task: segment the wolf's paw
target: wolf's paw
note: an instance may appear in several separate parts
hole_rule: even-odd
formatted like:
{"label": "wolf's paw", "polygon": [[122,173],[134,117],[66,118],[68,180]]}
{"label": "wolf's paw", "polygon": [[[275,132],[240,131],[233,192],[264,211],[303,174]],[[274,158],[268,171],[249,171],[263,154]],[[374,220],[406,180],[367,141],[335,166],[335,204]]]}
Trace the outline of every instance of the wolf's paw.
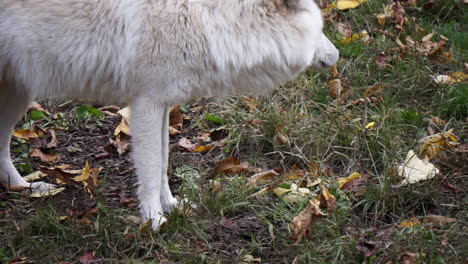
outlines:
{"label": "wolf's paw", "polygon": [[30,187],[34,190],[32,191],[46,192],[51,191],[57,189],[58,186],[54,184],[50,184],[45,182],[41,182],[42,181],[38,182],[34,182],[30,184]]}
{"label": "wolf's paw", "polygon": [[161,204],[163,211],[164,212],[170,214],[173,210],[173,209],[177,208],[178,204],[178,200],[171,195],[167,195],[169,196],[161,196]]}

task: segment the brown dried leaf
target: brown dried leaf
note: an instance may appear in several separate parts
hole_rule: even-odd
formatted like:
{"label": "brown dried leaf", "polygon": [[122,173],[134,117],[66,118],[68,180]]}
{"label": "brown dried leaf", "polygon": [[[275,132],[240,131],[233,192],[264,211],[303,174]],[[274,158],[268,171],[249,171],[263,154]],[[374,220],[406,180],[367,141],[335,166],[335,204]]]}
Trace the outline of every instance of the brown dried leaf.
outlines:
{"label": "brown dried leaf", "polygon": [[240,173],[249,171],[249,164],[246,162],[241,162],[238,158],[234,157],[231,157],[224,160],[217,164],[216,171],[219,174],[235,175]]}
{"label": "brown dried leaf", "polygon": [[132,136],[131,135],[130,129],[128,121],[124,118],[123,117],[120,123],[116,128],[114,132],[114,135],[117,136],[121,133],[122,133],[128,136]]}
{"label": "brown dried leaf", "polygon": [[27,264],[32,263],[34,262],[30,262],[27,257],[18,257],[20,258],[16,258],[11,260],[6,264]]}
{"label": "brown dried leaf", "polygon": [[364,256],[369,257],[375,255],[376,251],[377,253],[377,249],[376,245],[380,243],[372,241],[365,241],[360,243],[356,246],[357,249],[364,254]]}
{"label": "brown dried leaf", "polygon": [[82,264],[93,264],[95,260],[95,252],[93,251],[86,251],[83,256],[82,255],[79,259],[79,263]]}
{"label": "brown dried leaf", "polygon": [[70,185],[75,186],[77,185],[76,181],[73,180],[74,174],[66,172],[63,170],[59,168],[43,168],[43,167],[39,169],[41,172],[53,177],[55,177],[58,182],[60,183],[64,183]]}
{"label": "brown dried leaf", "polygon": [[127,152],[130,148],[130,137],[127,135],[123,133],[119,133],[116,137],[116,139],[115,140],[109,139],[109,143],[113,146],[114,146],[119,155],[122,155]]}
{"label": "brown dried leaf", "polygon": [[47,129],[49,130],[46,130],[46,134],[42,137],[35,138],[31,138],[30,141],[32,145],[38,148],[54,148],[57,146],[58,142],[57,137],[56,139],[56,134],[55,130],[51,129]]}
{"label": "brown dried leaf", "polygon": [[310,204],[294,218],[291,227],[294,233],[290,238],[294,241],[294,244],[299,244],[303,237],[307,235],[314,224],[319,218],[323,218],[328,216],[320,210],[320,201],[314,198],[310,200]]}
{"label": "brown dried leaf", "polygon": [[178,131],[180,133],[183,129],[183,123],[185,116],[185,114],[180,110],[180,106],[178,105],[174,105],[170,110],[169,117],[169,121],[170,131],[172,128],[172,132]]}
{"label": "brown dried leaf", "polygon": [[457,221],[457,219],[449,217],[439,215],[435,215],[429,214],[430,215],[426,215],[423,220],[424,223],[432,223],[438,225],[442,225],[455,222]]}
{"label": "brown dried leaf", "polygon": [[414,264],[419,263],[420,259],[426,255],[424,253],[418,254],[420,253],[405,252],[398,258],[399,263],[406,264]]}
{"label": "brown dried leaf", "polygon": [[191,142],[191,141],[184,137],[180,138],[177,144],[182,150],[192,152],[190,151],[194,151],[196,147],[196,145]]}
{"label": "brown dried leaf", "polygon": [[60,155],[58,154],[48,153],[44,153],[39,149],[34,149],[31,154],[31,157],[35,157],[40,159],[42,162],[47,163],[54,163],[59,161],[60,159]]}
{"label": "brown dried leaf", "polygon": [[262,183],[266,182],[271,179],[278,177],[280,174],[278,173],[274,170],[270,170],[268,171],[262,172],[255,174],[248,179],[248,185],[252,186],[256,186],[258,183]]}
{"label": "brown dried leaf", "polygon": [[254,111],[257,110],[258,104],[259,106],[259,101],[256,99],[255,98],[243,97],[242,100],[246,106],[247,106],[250,111]]}

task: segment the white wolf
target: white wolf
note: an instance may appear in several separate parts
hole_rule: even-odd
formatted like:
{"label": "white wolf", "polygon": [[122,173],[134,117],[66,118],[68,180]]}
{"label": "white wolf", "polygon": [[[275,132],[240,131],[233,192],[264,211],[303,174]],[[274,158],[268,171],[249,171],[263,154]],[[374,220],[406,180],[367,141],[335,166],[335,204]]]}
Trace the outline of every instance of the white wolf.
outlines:
{"label": "white wolf", "polygon": [[[295,77],[308,66],[329,67],[338,60],[338,51],[322,32],[323,23],[320,9],[313,0],[21,0],[0,0],[0,183],[6,186],[28,186],[14,167],[10,158],[9,147],[12,130],[32,100],[55,97],[80,99],[104,103],[127,104],[132,108],[133,156],[139,183],[138,192],[141,214],[144,219],[152,219],[155,231],[165,220],[163,213],[169,213],[177,203],[168,186],[167,170],[168,162],[168,107],[200,96],[224,96],[242,92],[261,94]],[[41,182],[30,185],[36,189],[47,189],[53,186]]]}

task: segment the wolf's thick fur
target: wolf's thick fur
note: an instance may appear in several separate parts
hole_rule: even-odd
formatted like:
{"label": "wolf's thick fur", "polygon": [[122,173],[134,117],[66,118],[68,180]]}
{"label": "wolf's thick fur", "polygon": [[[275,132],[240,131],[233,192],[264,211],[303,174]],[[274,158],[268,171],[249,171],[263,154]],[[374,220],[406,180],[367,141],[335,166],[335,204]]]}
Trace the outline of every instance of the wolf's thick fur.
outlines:
{"label": "wolf's thick fur", "polygon": [[[152,228],[157,229],[165,219],[162,212],[170,212],[177,203],[169,189],[167,177],[168,141],[168,106],[200,96],[224,96],[242,92],[261,94],[289,80],[309,66],[329,67],[338,60],[338,51],[322,33],[323,24],[319,7],[311,0],[60,0],[1,0],[0,5],[0,183],[9,186],[28,186],[14,167],[10,158],[9,145],[12,130],[32,100],[51,97],[74,98],[104,103],[129,104],[132,110],[133,154],[139,182],[138,194],[142,216],[146,219],[154,219]],[[52,187],[44,183],[33,183],[32,188],[45,189]]]}

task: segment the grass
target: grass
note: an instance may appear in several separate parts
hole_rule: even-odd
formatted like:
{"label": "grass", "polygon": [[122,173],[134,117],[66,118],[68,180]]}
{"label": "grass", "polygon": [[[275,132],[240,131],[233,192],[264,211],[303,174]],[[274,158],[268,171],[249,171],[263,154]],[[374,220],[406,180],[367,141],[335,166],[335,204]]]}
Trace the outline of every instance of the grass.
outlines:
{"label": "grass", "polygon": [[[435,75],[465,70],[467,35],[463,28],[467,19],[461,0],[437,1],[434,7],[407,8],[407,15],[413,18],[401,33],[390,24],[378,25],[374,15],[381,12],[385,1],[375,0],[347,12],[339,12],[341,17],[328,22],[327,33],[340,49],[341,58],[337,67],[349,92],[348,103],[361,98],[369,86],[383,85],[382,102],[351,105],[341,103],[330,96],[329,72],[305,72],[294,82],[286,84],[269,96],[257,99],[255,108],[249,107],[244,97],[233,97],[222,102],[214,100],[197,100],[182,107],[192,119],[181,135],[191,139],[200,131],[227,130],[229,135],[218,143],[222,146],[206,154],[172,151],[170,173],[175,193],[183,195],[198,206],[195,210],[188,208],[173,213],[161,232],[155,233],[131,221],[128,216],[137,214],[137,209],[109,202],[109,190],[116,187],[132,192],[134,183],[122,184],[112,180],[118,158],[108,160],[105,166],[110,175],[100,187],[97,195],[91,200],[83,190],[68,190],[58,196],[34,200],[20,194],[5,192],[0,193],[0,262],[5,263],[15,258],[26,257],[32,262],[45,263],[75,262],[89,250],[94,251],[95,257],[104,263],[240,263],[247,254],[261,259],[261,263],[398,263],[408,253],[419,254],[419,258],[409,263],[464,263],[468,257],[466,247],[466,223],[468,217],[466,189],[467,181],[466,156],[449,151],[435,163],[442,171],[435,179],[401,187],[395,169],[409,151],[421,148],[418,140],[426,136],[431,116],[438,116],[448,122],[447,128],[453,128],[461,143],[467,143],[468,92],[466,83],[437,84],[432,80]],[[218,175],[213,168],[223,159],[234,155],[254,167],[264,169],[281,168],[287,172],[294,168],[307,169],[314,163],[332,171],[331,179],[323,176],[337,200],[337,207],[312,227],[310,237],[294,245],[290,238],[292,221],[308,204],[308,199],[294,204],[281,200],[271,193],[258,197],[251,196],[260,189],[248,185],[249,172],[230,176]],[[402,54],[393,38],[384,35],[382,31],[419,40],[428,33],[437,32],[450,38],[449,50],[453,56],[452,62],[435,62],[420,54]],[[116,124],[115,120],[103,118],[90,106],[57,108],[51,104],[51,113],[59,113],[59,119],[47,119],[68,128],[58,138],[65,140],[78,128],[87,132]],[[14,139],[12,146],[16,165],[26,173],[37,168],[41,163],[27,155],[33,150],[28,141]],[[368,186],[361,196],[341,190],[333,179],[346,176],[355,171],[368,176]],[[366,28],[372,38],[372,42],[355,41],[349,44],[339,44],[338,23],[348,23],[356,33]],[[426,215],[439,215],[455,218],[455,222],[440,225],[426,222],[407,227],[399,227],[400,223],[416,217],[422,221]],[[95,207],[100,211],[89,216],[91,225],[81,224],[80,217],[70,213],[70,209],[77,208],[82,212]],[[382,68],[377,65],[376,58],[383,51],[392,56],[389,66]],[[288,138],[288,144],[279,144],[274,140],[279,130]],[[221,190],[213,192],[210,180],[221,182]],[[30,127],[33,121],[29,118],[19,125]],[[373,130],[364,129],[371,122],[377,123]]]}

